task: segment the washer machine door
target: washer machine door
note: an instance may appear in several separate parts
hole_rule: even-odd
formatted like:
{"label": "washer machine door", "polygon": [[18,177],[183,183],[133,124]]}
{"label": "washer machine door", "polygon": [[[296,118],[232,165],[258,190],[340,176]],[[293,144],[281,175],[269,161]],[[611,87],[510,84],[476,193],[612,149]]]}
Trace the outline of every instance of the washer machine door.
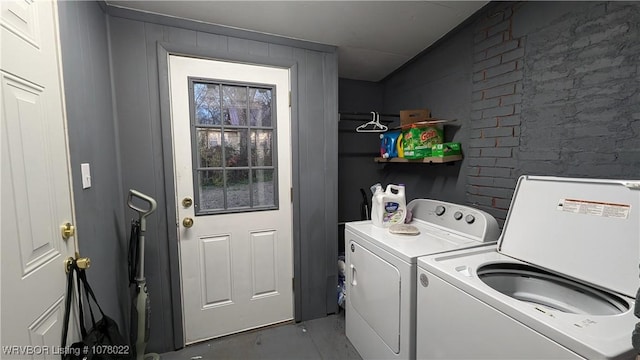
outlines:
{"label": "washer machine door", "polygon": [[401,276],[399,270],[381,257],[363,247],[355,241],[351,241],[349,245],[350,257],[350,266],[346,271],[350,272],[347,297],[356,311],[380,337],[393,352],[400,353],[400,286]]}
{"label": "washer machine door", "polygon": [[493,263],[480,267],[477,271],[477,275],[485,284],[502,293],[515,299],[536,305],[539,310],[544,311],[545,308],[575,314],[602,315],[614,315],[623,313],[629,310],[630,305],[619,296],[595,288],[543,270],[526,264],[502,263]]}
{"label": "washer machine door", "polygon": [[545,269],[553,273],[561,274],[633,298],[640,284],[637,272],[638,258],[640,251],[638,212],[640,208],[640,181],[584,179],[524,176],[519,179],[498,246],[498,251],[505,255]]}

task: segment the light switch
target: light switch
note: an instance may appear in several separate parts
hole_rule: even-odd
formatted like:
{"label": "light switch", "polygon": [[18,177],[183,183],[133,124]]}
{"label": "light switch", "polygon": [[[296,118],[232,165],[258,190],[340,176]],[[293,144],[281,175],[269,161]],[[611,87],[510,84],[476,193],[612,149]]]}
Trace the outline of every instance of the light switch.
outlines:
{"label": "light switch", "polygon": [[83,189],[86,189],[91,187],[91,180],[90,167],[89,163],[82,163],[81,165],[81,169],[82,181]]}

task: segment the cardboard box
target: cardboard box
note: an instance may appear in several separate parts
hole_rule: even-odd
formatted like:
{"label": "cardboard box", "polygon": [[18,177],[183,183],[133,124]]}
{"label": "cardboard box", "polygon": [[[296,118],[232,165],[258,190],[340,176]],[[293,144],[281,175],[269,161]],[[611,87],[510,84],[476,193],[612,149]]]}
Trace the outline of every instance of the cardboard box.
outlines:
{"label": "cardboard box", "polygon": [[461,155],[461,144],[457,142],[449,142],[447,143],[435,144],[432,148],[432,152],[431,156],[436,157],[443,157],[453,155]]}
{"label": "cardboard box", "polygon": [[443,143],[443,131],[441,126],[437,125],[413,125],[407,129],[403,129],[401,142],[403,151],[403,157],[409,159],[419,159],[432,156],[432,146]]}
{"label": "cardboard box", "polygon": [[400,110],[400,120],[401,126],[408,125],[418,122],[431,120],[431,114],[430,110],[425,108],[426,109],[408,110]]}

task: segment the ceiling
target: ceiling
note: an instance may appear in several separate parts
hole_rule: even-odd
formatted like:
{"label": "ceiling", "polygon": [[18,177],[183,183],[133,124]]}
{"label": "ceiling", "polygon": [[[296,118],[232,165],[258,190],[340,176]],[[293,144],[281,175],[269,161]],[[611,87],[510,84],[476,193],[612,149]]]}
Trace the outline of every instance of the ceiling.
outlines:
{"label": "ceiling", "polygon": [[106,0],[109,5],[133,9],[176,17],[318,43],[337,46],[339,57],[339,77],[344,78],[371,81],[379,81],[427,48],[485,5],[489,1],[165,1],[122,1]]}

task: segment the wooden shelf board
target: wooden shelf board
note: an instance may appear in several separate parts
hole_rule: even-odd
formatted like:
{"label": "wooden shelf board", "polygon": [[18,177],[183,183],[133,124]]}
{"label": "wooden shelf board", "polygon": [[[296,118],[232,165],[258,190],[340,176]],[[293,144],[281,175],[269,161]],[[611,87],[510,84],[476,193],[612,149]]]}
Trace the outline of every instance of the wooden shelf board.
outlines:
{"label": "wooden shelf board", "polygon": [[375,162],[384,163],[444,163],[458,161],[462,160],[462,155],[450,155],[452,156],[438,157],[429,157],[421,159],[390,158],[390,159],[379,157],[375,157],[374,160]]}

